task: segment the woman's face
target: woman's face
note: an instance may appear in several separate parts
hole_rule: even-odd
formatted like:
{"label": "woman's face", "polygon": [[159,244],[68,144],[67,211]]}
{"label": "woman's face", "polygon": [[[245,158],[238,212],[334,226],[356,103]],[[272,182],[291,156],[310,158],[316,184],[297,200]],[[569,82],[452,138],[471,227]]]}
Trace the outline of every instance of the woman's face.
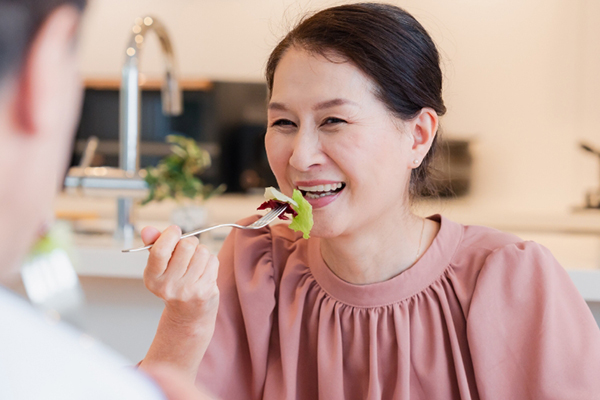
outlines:
{"label": "woman's face", "polygon": [[268,159],[281,190],[290,197],[294,188],[301,190],[312,206],[315,223],[311,235],[329,238],[352,233],[359,229],[375,227],[383,221],[405,212],[408,183],[412,166],[411,149],[414,138],[405,132],[406,123],[392,116],[387,108],[375,95],[373,82],[353,64],[329,57],[333,62],[324,57],[291,47],[282,57],[275,72],[272,94],[268,108],[268,127],[265,141]]}

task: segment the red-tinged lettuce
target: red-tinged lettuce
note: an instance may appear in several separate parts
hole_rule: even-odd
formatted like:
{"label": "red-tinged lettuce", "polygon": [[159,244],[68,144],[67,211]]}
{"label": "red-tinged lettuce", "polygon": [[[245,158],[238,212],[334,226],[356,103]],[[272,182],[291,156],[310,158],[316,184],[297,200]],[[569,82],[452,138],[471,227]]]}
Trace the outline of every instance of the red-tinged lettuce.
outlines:
{"label": "red-tinged lettuce", "polygon": [[289,220],[289,217],[284,214],[291,214],[292,217],[296,217],[298,214],[293,208],[291,204],[281,201],[272,199],[262,203],[257,209],[260,210],[271,209],[275,209],[282,205],[286,205],[287,207],[283,213],[279,215],[279,218],[283,220]]}

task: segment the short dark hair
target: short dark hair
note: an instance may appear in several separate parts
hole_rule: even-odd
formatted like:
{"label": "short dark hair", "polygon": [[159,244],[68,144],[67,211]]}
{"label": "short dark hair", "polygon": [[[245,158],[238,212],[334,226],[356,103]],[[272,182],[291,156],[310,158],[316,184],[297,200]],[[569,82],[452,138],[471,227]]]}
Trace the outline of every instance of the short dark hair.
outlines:
{"label": "short dark hair", "polygon": [[[266,78],[270,98],[272,91],[275,71],[280,60],[288,49],[295,46],[326,57],[332,53],[342,57],[355,65],[373,80],[376,86],[376,94],[393,114],[404,120],[412,119],[425,107],[431,107],[439,116],[447,112],[442,97],[442,76],[439,53],[433,41],[421,24],[406,11],[393,5],[376,3],[359,3],[332,7],[321,11],[303,20],[285,36],[272,52],[266,65]],[[433,194],[435,186],[430,181],[431,163],[435,152],[437,140],[437,134],[431,149],[418,168],[412,171],[410,187],[410,195]]]}
{"label": "short dark hair", "polygon": [[18,68],[24,57],[30,44],[40,27],[53,10],[62,5],[66,4],[70,4],[83,11],[86,4],[86,0],[0,0],[0,81],[2,81],[6,75],[11,69]]}

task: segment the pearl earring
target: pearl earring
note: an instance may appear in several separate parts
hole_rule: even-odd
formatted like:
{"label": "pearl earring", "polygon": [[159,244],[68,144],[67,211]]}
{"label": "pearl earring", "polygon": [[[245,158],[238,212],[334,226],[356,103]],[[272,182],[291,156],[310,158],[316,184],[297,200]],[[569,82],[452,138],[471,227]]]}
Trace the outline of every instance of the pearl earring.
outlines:
{"label": "pearl earring", "polygon": [[418,165],[420,162],[420,160],[416,159],[414,159],[413,162],[413,164]]}

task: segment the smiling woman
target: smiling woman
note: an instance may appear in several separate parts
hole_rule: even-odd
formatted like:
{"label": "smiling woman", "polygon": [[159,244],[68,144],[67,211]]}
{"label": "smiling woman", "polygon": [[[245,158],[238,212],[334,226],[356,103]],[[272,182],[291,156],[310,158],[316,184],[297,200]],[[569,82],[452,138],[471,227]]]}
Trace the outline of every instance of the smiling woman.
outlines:
{"label": "smiling woman", "polygon": [[445,112],[438,52],[426,31],[405,10],[389,5],[369,3],[331,7],[304,20],[280,42],[269,59],[266,78],[269,89],[268,126],[265,142],[269,162],[282,192],[289,196],[299,189],[313,208],[314,225],[308,241],[281,225],[257,231],[233,231],[224,243],[217,262],[196,242],[178,242],[179,231],[144,231],[145,242],[155,241],[146,270],[146,285],[167,302],[155,340],[141,367],[161,360],[176,363],[223,398],[278,399],[457,399],[596,398],[600,388],[595,372],[600,366],[600,332],[587,306],[554,257],[541,245],[484,227],[460,225],[437,214],[424,219],[411,212],[411,198],[428,189],[428,165],[435,147],[439,116]]}
{"label": "smiling woman", "polygon": [[[407,218],[408,199],[407,192],[412,170],[419,165],[412,160],[425,158],[434,137],[438,117],[432,109],[423,109],[410,122],[397,118],[376,95],[376,87],[372,80],[352,63],[345,62],[338,56],[338,62],[331,62],[329,58],[292,46],[280,60],[275,74],[268,114],[268,127],[265,142],[270,165],[282,190],[289,193],[295,188],[305,192],[318,222],[315,226],[314,234],[321,237],[346,237],[350,234],[360,232],[360,238],[381,231],[383,220],[395,221]],[[420,129],[418,137],[410,131],[412,123]],[[412,246],[420,238],[410,237]],[[414,258],[405,262],[414,264]],[[421,227],[420,219],[415,226]],[[371,201],[375,196],[379,201]]]}
{"label": "smiling woman", "polygon": [[[278,67],[281,59],[290,47],[297,47],[305,50],[314,55],[320,55],[337,63],[348,61],[367,74],[374,84],[373,92],[395,116],[405,120],[415,116],[425,107],[429,107],[441,116],[447,111],[442,98],[442,73],[439,67],[439,54],[432,40],[422,26],[409,13],[396,13],[393,6],[373,3],[370,7],[373,12],[357,9],[350,11],[344,8],[333,8],[317,14],[306,20],[283,39],[273,51],[266,66],[266,78],[268,87],[272,94],[275,71]],[[430,151],[419,162],[419,168],[414,168],[411,183],[411,191],[412,195],[435,193],[434,187],[428,179],[430,163],[435,154],[437,137],[433,137]],[[332,103],[324,101],[323,105],[335,105],[336,99]],[[398,24],[402,24],[404,29],[400,32],[397,28]]]}

